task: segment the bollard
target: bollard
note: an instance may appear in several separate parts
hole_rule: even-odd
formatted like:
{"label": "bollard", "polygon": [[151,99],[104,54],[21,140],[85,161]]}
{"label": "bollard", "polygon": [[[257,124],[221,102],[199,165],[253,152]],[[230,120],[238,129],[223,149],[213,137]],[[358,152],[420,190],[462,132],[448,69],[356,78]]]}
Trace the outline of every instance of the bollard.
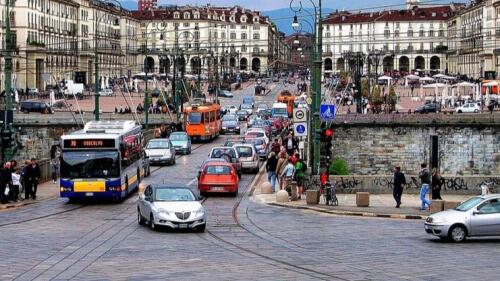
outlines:
{"label": "bollard", "polygon": [[430,208],[430,213],[434,213],[442,211],[444,208],[444,201],[442,200],[433,200],[431,205]]}
{"label": "bollard", "polygon": [[267,182],[263,182],[260,186],[260,193],[263,194],[271,194],[273,193],[272,188],[272,187],[271,183],[270,183],[266,181]]}
{"label": "bollard", "polygon": [[289,186],[291,193],[291,201],[297,201],[298,199],[297,187],[297,183],[296,181],[292,181]]}
{"label": "bollard", "polygon": [[284,190],[279,190],[276,194],[276,202],[281,203],[285,203],[289,201],[289,199],[288,192],[287,192]]}
{"label": "bollard", "polygon": [[369,205],[369,197],[370,193],[368,192],[356,192],[356,206],[359,207],[368,207]]}
{"label": "bollard", "polygon": [[317,190],[307,190],[306,193],[306,203],[309,204],[318,204],[319,202],[319,191]]}
{"label": "bollard", "polygon": [[144,185],[146,184],[140,183],[138,188],[138,192],[139,194],[143,194],[145,188],[146,186]]}

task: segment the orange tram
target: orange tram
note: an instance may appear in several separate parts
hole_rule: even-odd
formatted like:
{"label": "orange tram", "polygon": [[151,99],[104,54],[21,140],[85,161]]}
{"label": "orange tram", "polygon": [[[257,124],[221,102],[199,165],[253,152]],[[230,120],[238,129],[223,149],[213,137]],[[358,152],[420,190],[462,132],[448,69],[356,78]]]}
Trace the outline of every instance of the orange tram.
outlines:
{"label": "orange tram", "polygon": [[184,126],[187,133],[193,140],[210,140],[216,138],[220,134],[221,128],[221,108],[219,104],[206,102],[204,103],[193,103],[189,106],[185,107],[183,114],[184,114]]}
{"label": "orange tram", "polygon": [[289,117],[292,117],[294,105],[295,96],[289,91],[288,90],[284,90],[279,93],[277,101],[283,103],[287,104],[287,109]]}

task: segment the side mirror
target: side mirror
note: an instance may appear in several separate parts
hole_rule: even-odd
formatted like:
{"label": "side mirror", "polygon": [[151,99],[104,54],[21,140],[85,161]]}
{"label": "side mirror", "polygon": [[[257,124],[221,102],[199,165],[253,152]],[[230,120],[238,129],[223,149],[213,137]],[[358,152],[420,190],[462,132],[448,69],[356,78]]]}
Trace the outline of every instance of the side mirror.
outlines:
{"label": "side mirror", "polygon": [[474,210],[472,213],[474,216],[477,215],[481,214],[481,212],[477,210]]}

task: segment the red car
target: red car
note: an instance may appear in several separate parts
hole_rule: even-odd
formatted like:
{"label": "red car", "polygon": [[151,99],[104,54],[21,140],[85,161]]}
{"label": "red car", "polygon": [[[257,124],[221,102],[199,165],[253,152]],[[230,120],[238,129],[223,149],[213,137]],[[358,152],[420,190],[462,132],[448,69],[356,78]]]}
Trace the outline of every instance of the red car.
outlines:
{"label": "red car", "polygon": [[238,175],[235,169],[232,164],[223,162],[209,162],[201,172],[200,177],[198,181],[198,186],[200,194],[204,196],[208,193],[229,193],[233,195],[233,196],[237,196],[238,192],[238,188],[239,182]]}

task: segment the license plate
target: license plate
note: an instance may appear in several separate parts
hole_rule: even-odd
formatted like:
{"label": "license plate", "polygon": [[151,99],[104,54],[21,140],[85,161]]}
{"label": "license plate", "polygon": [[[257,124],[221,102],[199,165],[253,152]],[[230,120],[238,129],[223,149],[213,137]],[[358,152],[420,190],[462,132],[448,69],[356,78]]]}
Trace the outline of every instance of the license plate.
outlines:
{"label": "license plate", "polygon": [[188,228],[188,224],[179,224],[179,228],[183,229]]}
{"label": "license plate", "polygon": [[85,192],[85,196],[91,196],[95,195],[91,192],[87,192],[86,194]]}
{"label": "license plate", "polygon": [[218,191],[222,191],[225,189],[222,187],[212,187],[211,190]]}

